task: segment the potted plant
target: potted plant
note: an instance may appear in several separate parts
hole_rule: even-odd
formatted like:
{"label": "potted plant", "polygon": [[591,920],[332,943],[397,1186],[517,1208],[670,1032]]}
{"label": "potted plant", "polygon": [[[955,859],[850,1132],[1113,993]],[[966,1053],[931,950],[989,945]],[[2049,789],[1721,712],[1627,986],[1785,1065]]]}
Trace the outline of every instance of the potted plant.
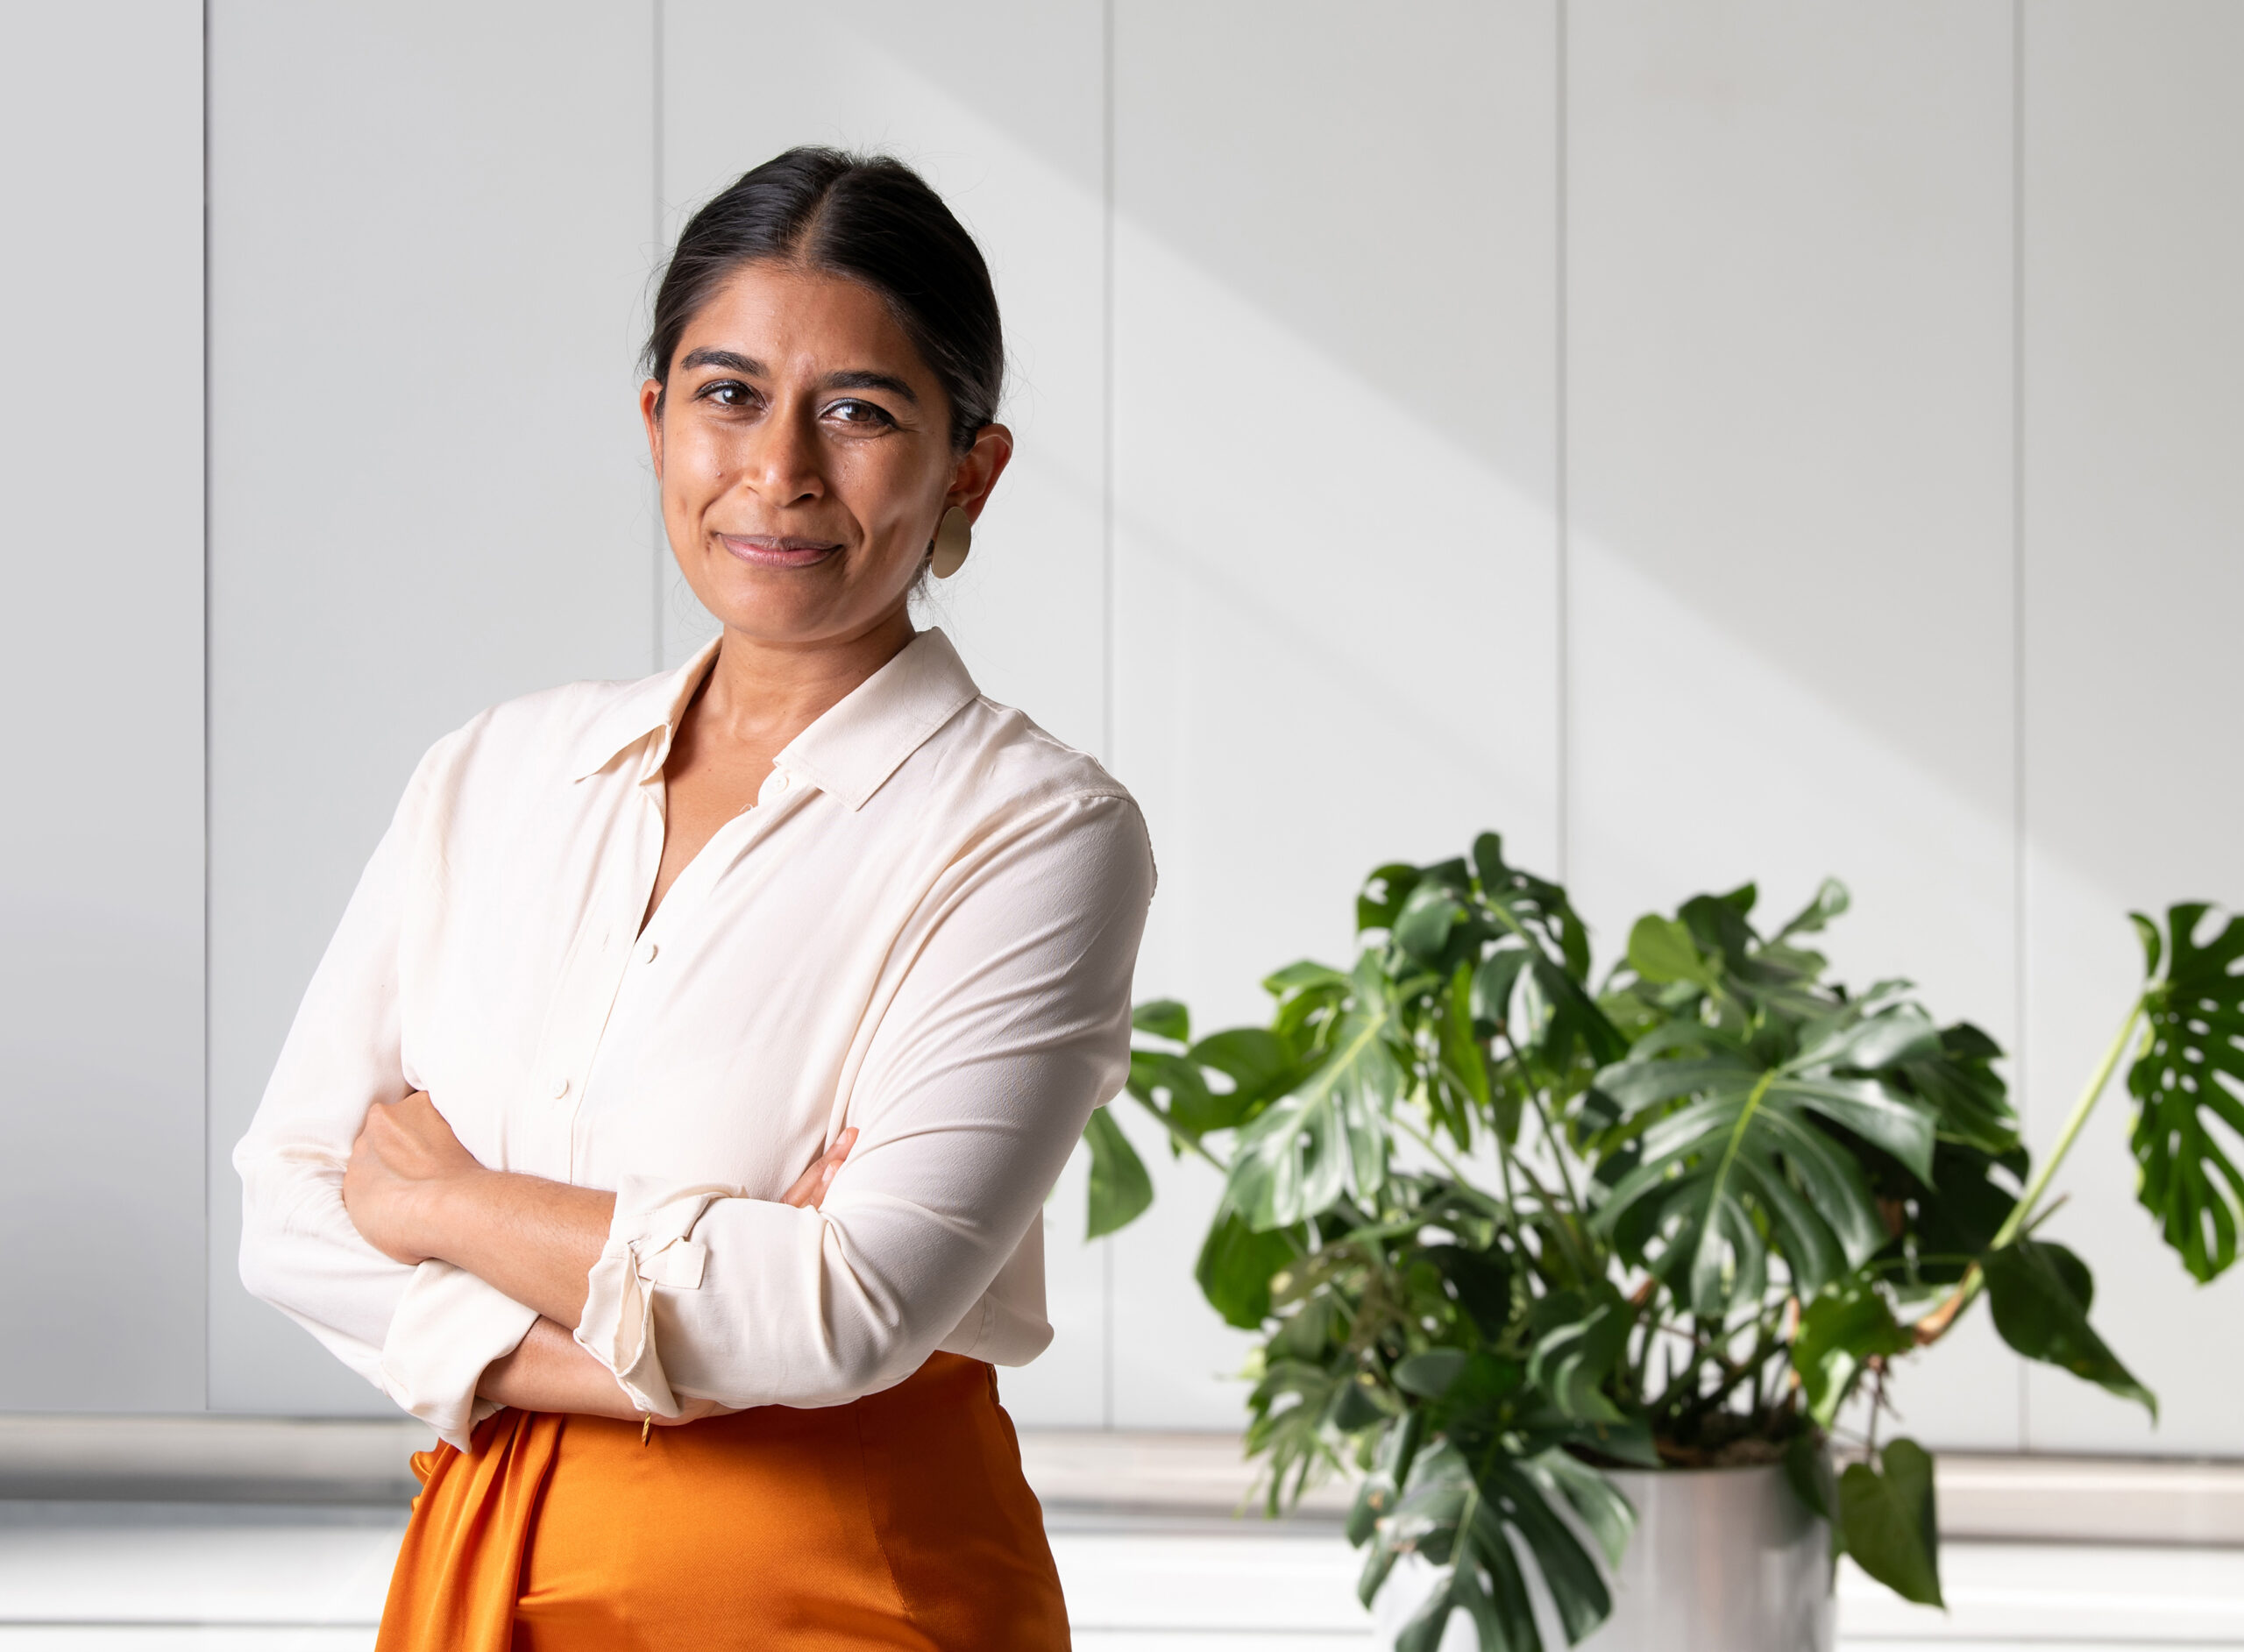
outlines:
{"label": "potted plant", "polygon": [[[1743,1603],[1758,1627],[1685,1631],[1740,1600],[1662,1600],[1662,1646],[1829,1645],[1829,1569],[1839,1551],[1912,1601],[1940,1602],[1932,1460],[1910,1440],[1880,1436],[1892,1362],[1945,1336],[1981,1294],[2008,1344],[2153,1408],[2155,1401],[2090,1327],[2091,1272],[2043,1231],[2051,1177],[2131,1044],[2143,1199],[2193,1274],[2209,1280],[2233,1261],[2241,1178],[2208,1126],[2244,1133],[2244,1107],[2212,1074],[2244,1080],[2244,920],[2200,946],[2204,905],[2174,907],[2165,932],[2138,916],[2151,977],[2046,1163],[2033,1170],[1988,1036],[1967,1023],[1940,1024],[1899,981],[1849,991],[1810,944],[1848,905],[1837,883],[1769,933],[1756,929],[1750,885],[1637,921],[1624,956],[1594,985],[1587,933],[1560,886],[1509,866],[1492,833],[1462,860],[1376,869],[1356,902],[1362,950],[1351,969],[1297,962],[1268,977],[1270,1022],[1197,1036],[1183,1004],[1141,1004],[1129,1086],[1177,1152],[1208,1159],[1225,1181],[1196,1269],[1200,1289],[1226,1322],[1256,1334],[1246,1436],[1275,1514],[1334,1470],[1360,1477],[1347,1535],[1367,1552],[1360,1589],[1405,1652],[1431,1652],[1460,1612],[1484,1648],[1541,1648],[1550,1626],[1575,1643],[1615,1613],[1614,1580],[1657,1574],[1659,1559],[1630,1553],[1641,1506],[1679,1487],[1715,1488],[1740,1545],[1774,1592]],[[1091,1235],[1124,1227],[1152,1202],[1152,1178],[1113,1119],[1101,1112],[1090,1126]],[[1600,1643],[1651,1645],[1622,1613]],[[1756,1542],[1787,1551],[1775,1572],[1750,1552]]]}

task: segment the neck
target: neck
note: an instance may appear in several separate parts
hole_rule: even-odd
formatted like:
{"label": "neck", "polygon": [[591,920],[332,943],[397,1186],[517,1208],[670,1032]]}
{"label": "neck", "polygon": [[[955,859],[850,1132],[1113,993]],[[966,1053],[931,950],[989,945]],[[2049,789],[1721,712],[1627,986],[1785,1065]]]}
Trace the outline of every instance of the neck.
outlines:
{"label": "neck", "polygon": [[916,635],[906,609],[901,606],[892,613],[855,636],[804,643],[776,642],[727,627],[716,658],[692,708],[706,731],[771,751],[780,748],[893,658]]}

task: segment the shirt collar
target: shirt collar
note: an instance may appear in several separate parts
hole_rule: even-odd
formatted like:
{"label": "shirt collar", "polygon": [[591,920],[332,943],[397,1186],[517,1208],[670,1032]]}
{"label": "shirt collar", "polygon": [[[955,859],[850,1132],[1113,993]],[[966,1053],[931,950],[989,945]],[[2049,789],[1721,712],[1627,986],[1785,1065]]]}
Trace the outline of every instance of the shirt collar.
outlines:
{"label": "shirt collar", "polygon": [[[951,642],[939,627],[923,631],[875,673],[806,727],[778,754],[778,765],[859,810],[912,755],[980,693]],[[633,684],[594,723],[575,751],[572,778],[582,779],[598,771],[650,734],[657,736],[643,761],[642,780],[658,773],[682,717],[715,657],[721,639],[707,645],[680,669]]]}
{"label": "shirt collar", "polygon": [[861,808],[905,762],[980,693],[948,636],[939,627],[923,631],[867,680],[806,727],[778,755],[779,765],[843,800],[853,811]]}
{"label": "shirt collar", "polygon": [[595,720],[573,752],[571,778],[583,780],[603,769],[650,734],[659,734],[641,772],[643,779],[657,771],[666,759],[670,741],[714,660],[722,637],[706,644],[681,668],[628,684],[619,697]]}

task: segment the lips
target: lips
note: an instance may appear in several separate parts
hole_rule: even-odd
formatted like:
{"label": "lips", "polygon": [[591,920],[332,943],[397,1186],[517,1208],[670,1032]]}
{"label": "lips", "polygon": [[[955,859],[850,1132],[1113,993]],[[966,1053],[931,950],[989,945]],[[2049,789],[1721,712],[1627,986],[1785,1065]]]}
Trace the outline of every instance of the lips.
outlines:
{"label": "lips", "polygon": [[717,537],[733,557],[752,565],[780,569],[799,569],[815,565],[841,552],[839,543],[797,536],[718,534]]}

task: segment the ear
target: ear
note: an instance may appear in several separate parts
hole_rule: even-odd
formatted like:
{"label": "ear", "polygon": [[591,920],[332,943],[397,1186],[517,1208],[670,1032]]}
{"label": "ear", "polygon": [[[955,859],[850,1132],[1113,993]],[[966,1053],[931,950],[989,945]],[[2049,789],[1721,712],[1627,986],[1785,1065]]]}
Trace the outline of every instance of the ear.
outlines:
{"label": "ear", "polygon": [[946,507],[957,506],[966,510],[969,521],[977,521],[988,499],[1012,457],[1013,438],[1007,426],[992,422],[976,431],[972,446],[959,459],[945,499]]}
{"label": "ear", "polygon": [[659,481],[663,473],[663,447],[661,418],[664,397],[664,386],[660,380],[650,378],[643,385],[639,397],[640,408],[646,432],[651,462],[656,477]]}

